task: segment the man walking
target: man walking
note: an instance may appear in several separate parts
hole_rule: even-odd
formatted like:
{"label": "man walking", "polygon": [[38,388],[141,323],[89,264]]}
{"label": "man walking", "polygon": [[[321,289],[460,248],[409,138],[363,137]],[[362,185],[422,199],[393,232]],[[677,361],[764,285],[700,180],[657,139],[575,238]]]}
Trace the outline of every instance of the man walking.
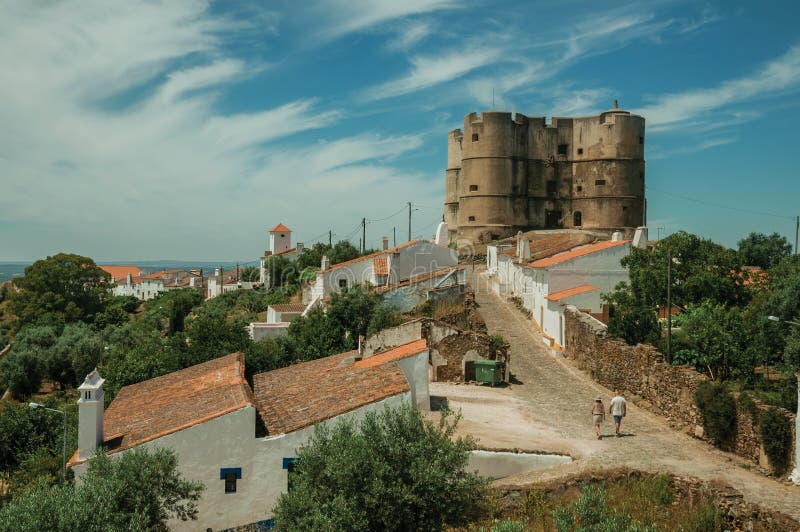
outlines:
{"label": "man walking", "polygon": [[609,413],[613,416],[615,427],[616,438],[620,436],[620,427],[622,418],[626,416],[627,406],[626,401],[619,390],[615,388],[614,395],[610,402]]}

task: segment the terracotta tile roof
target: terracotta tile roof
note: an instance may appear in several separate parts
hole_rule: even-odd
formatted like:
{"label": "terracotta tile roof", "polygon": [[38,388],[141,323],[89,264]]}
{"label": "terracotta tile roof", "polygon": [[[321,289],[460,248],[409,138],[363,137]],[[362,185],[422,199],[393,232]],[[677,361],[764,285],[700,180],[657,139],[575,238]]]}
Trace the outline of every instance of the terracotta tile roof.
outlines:
{"label": "terracotta tile roof", "polygon": [[175,274],[182,273],[188,273],[183,270],[177,269],[167,270],[161,271],[146,275],[141,277],[143,279],[166,279]]}
{"label": "terracotta tile roof", "polygon": [[394,362],[367,368],[357,367],[350,359],[358,356],[357,350],[290,366],[254,376],[254,393],[259,406],[259,412],[269,435],[290,433],[361,407],[410,390],[402,370]]}
{"label": "terracotta tile roof", "polygon": [[292,232],[291,229],[290,229],[280,222],[279,224],[272,228],[269,232]]}
{"label": "terracotta tile roof", "polygon": [[602,241],[592,244],[576,248],[566,252],[557,254],[547,258],[542,259],[529,263],[529,266],[537,268],[544,268],[583,256],[620,246],[629,244],[631,240],[609,241]]}
{"label": "terracotta tile roof", "polygon": [[253,403],[252,393],[244,377],[244,354],[235,353],[159,377],[128,386],[123,387],[105,412],[104,421],[104,442],[111,452],[119,451],[187,428],[234,411]]}
{"label": "terracotta tile roof", "polygon": [[424,239],[415,239],[389,249],[379,251],[353,259],[330,266],[326,272],[352,264],[384,255],[395,252],[406,247],[408,247],[417,243],[425,241]]}
{"label": "terracotta tile roof", "polygon": [[405,344],[371,356],[355,362],[355,366],[361,368],[368,368],[377,366],[418,354],[428,349],[426,340],[423,338],[410,343]]}
{"label": "terracotta tile roof", "polygon": [[270,256],[279,256],[292,253],[296,251],[296,248],[292,248],[276,253]]}
{"label": "terracotta tile roof", "polygon": [[285,304],[273,304],[268,306],[277,312],[302,312],[306,309],[306,305],[301,303],[289,303]]}
{"label": "terracotta tile roof", "polygon": [[389,275],[388,262],[388,258],[384,256],[380,257],[376,257],[372,259],[373,271],[375,275]]}
{"label": "terracotta tile roof", "polygon": [[139,267],[132,265],[121,266],[111,265],[99,265],[100,268],[110,274],[113,280],[126,279],[127,275],[129,274],[134,277],[139,277],[142,272]]}
{"label": "terracotta tile roof", "polygon": [[592,243],[595,239],[593,236],[585,234],[565,233],[562,234],[548,235],[542,238],[532,240],[530,244],[531,250],[531,259],[534,261],[549,257],[562,252],[568,251],[577,246]]}
{"label": "terracotta tile roof", "polygon": [[[119,279],[115,279],[115,284],[120,285],[127,285],[127,277]],[[141,279],[139,276],[132,276],[131,281],[131,285],[136,285],[140,283]]]}
{"label": "terracotta tile roof", "polygon": [[589,285],[581,285],[572,288],[553,293],[547,296],[546,299],[552,301],[558,301],[577,295],[597,290],[601,287]]}

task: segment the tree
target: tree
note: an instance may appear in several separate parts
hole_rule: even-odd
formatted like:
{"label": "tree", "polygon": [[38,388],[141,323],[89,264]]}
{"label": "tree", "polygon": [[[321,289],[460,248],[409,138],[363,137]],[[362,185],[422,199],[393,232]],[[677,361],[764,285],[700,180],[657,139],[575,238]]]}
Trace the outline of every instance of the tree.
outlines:
{"label": "tree", "polygon": [[784,258],[792,254],[792,246],[785,237],[775,233],[768,235],[761,233],[751,232],[748,236],[738,242],[738,247],[739,253],[742,257],[745,264],[753,266],[758,266],[764,269],[768,269],[776,265]]}
{"label": "tree", "polygon": [[63,428],[62,418],[46,411],[30,408],[27,404],[17,405],[9,403],[0,403],[0,473],[10,473],[19,468],[21,463],[31,454],[43,448],[47,449],[59,458],[60,467],[62,432]]}
{"label": "tree", "polygon": [[97,267],[92,259],[74,254],[61,253],[38,261],[25,268],[25,276],[13,279],[14,284],[18,289],[9,295],[10,309],[17,317],[19,327],[42,320],[50,322],[70,322],[79,321],[92,322],[97,314],[103,311],[109,296],[109,274]]}
{"label": "tree", "polygon": [[277,527],[282,530],[440,530],[446,526],[454,527],[466,525],[477,512],[479,503],[485,492],[485,481],[467,469],[468,456],[475,443],[469,438],[453,438],[458,419],[442,416],[439,426],[424,418],[417,410],[408,405],[367,413],[359,423],[352,417],[339,422],[334,426],[318,425],[313,436],[300,450],[291,489],[281,496],[274,510]]}
{"label": "tree", "polygon": [[330,260],[330,258],[332,247],[322,243],[316,243],[310,248],[305,248],[296,260],[298,267],[302,270],[309,268],[320,268],[321,264],[321,260],[324,255],[328,255]]}
{"label": "tree", "polygon": [[258,267],[252,266],[247,266],[242,269],[239,277],[241,281],[252,282],[258,282],[260,279],[260,272]]}
{"label": "tree", "polygon": [[331,264],[335,264],[348,261],[359,257],[360,255],[359,250],[353,246],[348,240],[343,240],[336,243],[331,250],[329,257]]}
{"label": "tree", "polygon": [[701,304],[689,308],[682,320],[682,327],[699,354],[700,362],[714,380],[726,380],[735,370],[742,374],[752,373],[753,362],[747,358],[745,348],[746,340],[742,335],[742,324],[739,310],[735,308],[727,308],[723,305],[706,301]]}
{"label": "tree", "polygon": [[0,510],[0,532],[22,530],[48,530],[56,532],[80,530],[99,530],[98,525],[104,530],[134,531],[139,530],[166,531],[168,519],[192,520],[197,518],[197,502],[204,487],[202,483],[187,480],[179,474],[177,456],[173,450],[159,449],[152,451],[136,447],[113,459],[101,454],[92,459],[79,485],[63,484],[52,486],[40,484],[26,494],[16,498]]}
{"label": "tree", "polygon": [[617,288],[613,293],[602,296],[610,306],[610,313],[608,327],[608,332],[613,335],[624,339],[628,344],[633,345],[640,343],[651,343],[659,339],[661,335],[661,329],[658,323],[655,308],[648,306],[633,295],[629,287],[624,286]]}
{"label": "tree", "polygon": [[13,351],[0,360],[0,390],[9,390],[15,398],[21,398],[28,397],[39,389],[44,375],[43,363],[35,353],[30,351]]}

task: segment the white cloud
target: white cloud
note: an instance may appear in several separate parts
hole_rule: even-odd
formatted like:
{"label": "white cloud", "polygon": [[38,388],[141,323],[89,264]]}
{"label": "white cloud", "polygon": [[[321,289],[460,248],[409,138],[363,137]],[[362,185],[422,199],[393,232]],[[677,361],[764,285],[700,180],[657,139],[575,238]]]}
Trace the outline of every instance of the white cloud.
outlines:
{"label": "white cloud", "polygon": [[729,106],[757,100],[761,98],[800,89],[800,45],[795,45],[778,58],[768,62],[757,72],[749,76],[725,81],[714,87],[667,94],[655,98],[653,103],[635,111],[648,119],[648,125],[663,130],[678,128],[687,123],[706,118],[708,114]]}
{"label": "white cloud", "polygon": [[707,139],[703,141],[677,148],[667,150],[659,149],[658,147],[648,148],[647,153],[647,160],[653,160],[664,159],[678,155],[683,155],[703,151],[720,146],[737,142],[738,137],[719,137]]}
{"label": "white cloud", "polygon": [[430,21],[418,20],[413,20],[399,25],[395,38],[391,39],[388,44],[389,49],[393,50],[406,51],[416,46],[433,32],[433,25]]}

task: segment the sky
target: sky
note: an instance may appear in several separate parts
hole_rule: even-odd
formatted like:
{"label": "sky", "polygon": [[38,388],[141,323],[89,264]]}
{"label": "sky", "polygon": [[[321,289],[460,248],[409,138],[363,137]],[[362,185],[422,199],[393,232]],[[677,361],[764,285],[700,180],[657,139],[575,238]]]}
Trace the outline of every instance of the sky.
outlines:
{"label": "sky", "polygon": [[535,116],[586,116],[608,109],[616,98],[622,108],[645,116],[648,223],[653,238],[683,229],[732,247],[750,231],[783,234],[793,242],[800,197],[793,144],[800,124],[800,6],[795,2],[601,1],[378,0],[222,1],[0,0],[0,261],[30,261],[63,251],[90,256],[99,262],[154,259],[255,261],[264,251],[270,227],[283,222],[305,246],[332,238],[359,240],[361,218],[366,218],[367,247],[379,247],[382,235],[406,241],[409,201],[412,205],[412,236],[430,237],[442,216],[448,130],[462,126],[464,114],[494,108]]}

